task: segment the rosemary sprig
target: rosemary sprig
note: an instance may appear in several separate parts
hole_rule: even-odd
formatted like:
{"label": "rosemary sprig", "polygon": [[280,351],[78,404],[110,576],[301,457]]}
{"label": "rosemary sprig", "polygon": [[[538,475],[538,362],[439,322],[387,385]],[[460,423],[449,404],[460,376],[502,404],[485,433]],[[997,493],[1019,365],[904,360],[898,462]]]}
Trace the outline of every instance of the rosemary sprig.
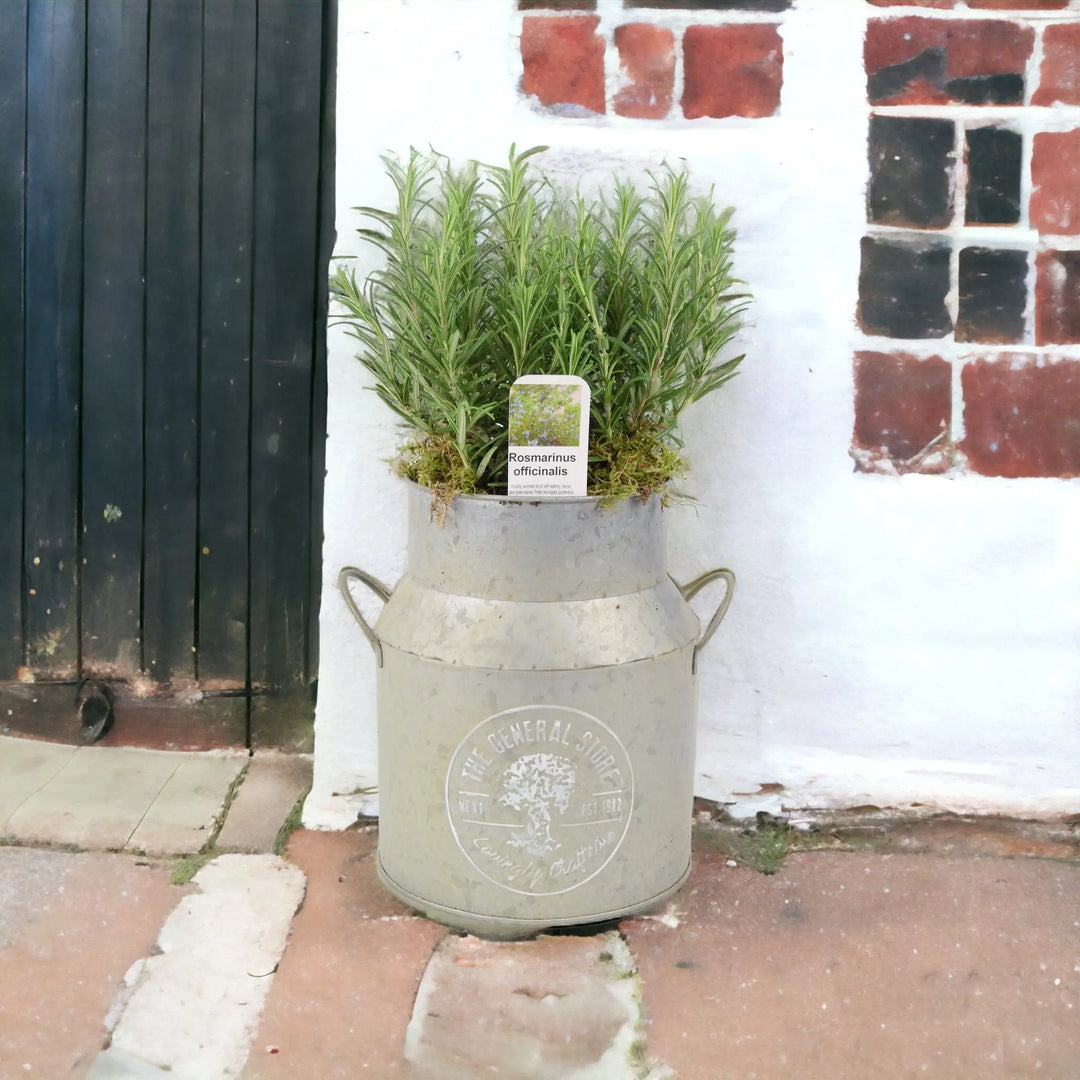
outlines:
{"label": "rosemary sprig", "polygon": [[362,283],[346,266],[335,272],[330,287],[343,312],[339,319],[360,342],[359,358],[373,376],[374,389],[410,430],[398,463],[402,473],[443,493],[506,490],[508,390],[514,379],[525,374],[577,374],[592,386],[590,491],[609,497],[652,493],[682,471],[677,422],[686,408],[734,376],[743,356],[719,359],[739,329],[748,298],[733,275],[731,210],[717,211],[710,197],[692,197],[687,174],[663,169],[642,192],[623,180],[593,201],[555,188],[536,170],[532,159],[547,148],[537,146],[518,154],[512,146],[506,166],[452,166],[446,158],[413,150],[405,164],[390,156],[384,162],[397,197],[394,209],[358,208],[369,222],[359,234],[382,251],[386,262]]}

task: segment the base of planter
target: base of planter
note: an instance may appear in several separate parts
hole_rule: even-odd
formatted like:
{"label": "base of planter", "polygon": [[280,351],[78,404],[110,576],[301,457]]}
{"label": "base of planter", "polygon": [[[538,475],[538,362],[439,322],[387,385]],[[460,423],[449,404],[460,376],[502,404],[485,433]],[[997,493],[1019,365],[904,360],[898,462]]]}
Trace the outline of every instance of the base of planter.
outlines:
{"label": "base of planter", "polygon": [[675,894],[687,880],[691,868],[689,863],[677,881],[661,892],[635,905],[593,913],[583,913],[579,916],[548,919],[519,919],[477,914],[432,902],[401,887],[385,871],[380,857],[377,861],[377,870],[380,881],[387,890],[426,918],[479,937],[494,940],[511,940],[524,938],[554,927],[586,926],[592,924],[610,922],[642,914],[655,908]]}

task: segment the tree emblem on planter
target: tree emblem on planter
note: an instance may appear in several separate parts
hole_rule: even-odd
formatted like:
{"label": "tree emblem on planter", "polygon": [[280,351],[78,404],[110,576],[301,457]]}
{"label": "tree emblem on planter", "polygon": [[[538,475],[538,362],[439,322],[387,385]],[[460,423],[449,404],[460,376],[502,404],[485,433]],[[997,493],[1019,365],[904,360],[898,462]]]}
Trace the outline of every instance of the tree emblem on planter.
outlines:
{"label": "tree emblem on planter", "polygon": [[445,792],[448,823],[462,855],[485,879],[509,891],[528,896],[557,895],[578,888],[601,873],[621,847],[634,811],[634,774],[631,762],[617,734],[596,716],[566,705],[519,705],[485,717],[462,738],[448,763]]}
{"label": "tree emblem on planter", "polygon": [[512,834],[508,843],[534,856],[544,856],[557,849],[561,844],[551,834],[552,809],[564,814],[570,803],[576,779],[576,772],[573,762],[564,757],[548,753],[534,753],[524,755],[516,760],[506,769],[498,802],[526,814],[529,820],[525,828]]}

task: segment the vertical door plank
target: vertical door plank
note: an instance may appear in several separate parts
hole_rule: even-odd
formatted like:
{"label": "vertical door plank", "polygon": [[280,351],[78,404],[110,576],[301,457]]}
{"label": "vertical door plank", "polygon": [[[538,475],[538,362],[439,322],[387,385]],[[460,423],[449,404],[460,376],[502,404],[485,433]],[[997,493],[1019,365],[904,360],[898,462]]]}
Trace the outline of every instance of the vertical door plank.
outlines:
{"label": "vertical door plank", "polygon": [[317,679],[319,648],[319,607],[322,577],[323,501],[326,454],[327,408],[327,327],[329,265],[336,239],[335,224],[336,189],[335,154],[337,39],[338,35],[337,0],[323,0],[323,99],[319,155],[320,177],[319,206],[319,254],[315,272],[316,296],[314,362],[315,370],[312,384],[311,549],[310,558],[311,607],[307,629],[307,673],[309,679]]}
{"label": "vertical door plank", "polygon": [[23,495],[24,263],[24,190],[26,115],[27,0],[11,0],[0,6],[0,479],[0,614],[0,680],[14,678],[25,659],[22,635],[22,529]]}
{"label": "vertical door plank", "polygon": [[86,28],[84,5],[64,0],[37,0],[29,5],[25,289],[25,515],[23,529],[26,646],[29,664],[39,676],[73,676],[79,663],[78,600],[79,400],[82,302],[82,246],[85,42]]}
{"label": "vertical door plank", "polygon": [[196,573],[198,429],[199,196],[202,95],[202,0],[171,0],[150,7],[148,81],[147,169],[145,429],[145,514],[143,596],[143,656],[145,671],[158,683],[194,680],[195,670],[194,646]]}
{"label": "vertical door plank", "polygon": [[83,464],[82,543],[83,571],[81,602],[83,669],[130,677],[141,668],[140,610],[143,515],[143,402],[145,223],[145,151],[147,80],[147,0],[111,0],[88,7],[86,179],[84,278],[82,460]]}
{"label": "vertical door plank", "polygon": [[248,0],[215,0],[205,5],[204,46],[201,275],[198,638],[198,676],[203,686],[228,685],[243,687],[247,681],[249,449],[253,171],[256,32],[255,5]]}
{"label": "vertical door plank", "polygon": [[312,585],[309,579],[311,452],[311,396],[318,239],[318,168],[322,74],[322,0],[265,0],[259,5],[258,86],[256,141],[255,267],[253,295],[251,601],[251,670],[253,683],[277,688],[305,679],[305,644]]}

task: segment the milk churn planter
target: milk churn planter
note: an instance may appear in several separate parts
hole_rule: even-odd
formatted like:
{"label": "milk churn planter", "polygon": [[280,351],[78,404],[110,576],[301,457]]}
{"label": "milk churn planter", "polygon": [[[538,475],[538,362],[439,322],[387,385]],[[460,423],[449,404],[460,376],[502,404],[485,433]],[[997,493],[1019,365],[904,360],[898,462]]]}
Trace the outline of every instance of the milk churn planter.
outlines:
{"label": "milk churn planter", "polygon": [[[408,567],[394,592],[361,570],[345,567],[340,576],[342,592],[376,652],[379,731],[379,875],[390,890],[432,918],[488,936],[515,936],[553,925],[606,920],[648,908],[678,889],[689,871],[696,720],[695,659],[726,612],[735,579],[728,569],[713,570],[681,588],[666,574],[665,514],[659,496],[600,509],[596,498],[539,502],[480,495],[455,498],[441,527],[432,520],[430,493],[410,483]],[[687,600],[718,577],[728,583],[722,601],[703,632]],[[348,589],[360,581],[386,602],[374,627],[367,623]]]}
{"label": "milk churn planter", "polygon": [[[716,359],[739,329],[745,300],[730,272],[734,232],[708,197],[690,197],[688,176],[665,171],[642,194],[627,180],[593,202],[561,193],[529,169],[537,148],[517,154],[512,146],[508,166],[452,169],[444,159],[412,153],[406,165],[386,159],[398,202],[394,211],[360,208],[376,227],[360,230],[387,258],[362,284],[343,268],[330,285],[377,393],[409,429],[396,464],[409,492],[407,570],[393,591],[363,570],[347,566],[338,576],[341,592],[376,653],[379,747],[379,871],[384,884],[414,907],[451,925],[492,936],[515,936],[553,925],[608,920],[653,906],[679,887],[689,871],[696,717],[696,660],[732,600],[733,574],[718,568],[681,587],[666,574],[665,491],[682,470],[676,422],[684,409],[730,380],[743,357]],[[509,497],[508,390],[525,376],[576,380],[590,388],[587,496],[545,499]],[[718,578],[727,585],[703,632],[688,600]],[[385,604],[373,626],[364,618],[349,587],[368,587]]]}

